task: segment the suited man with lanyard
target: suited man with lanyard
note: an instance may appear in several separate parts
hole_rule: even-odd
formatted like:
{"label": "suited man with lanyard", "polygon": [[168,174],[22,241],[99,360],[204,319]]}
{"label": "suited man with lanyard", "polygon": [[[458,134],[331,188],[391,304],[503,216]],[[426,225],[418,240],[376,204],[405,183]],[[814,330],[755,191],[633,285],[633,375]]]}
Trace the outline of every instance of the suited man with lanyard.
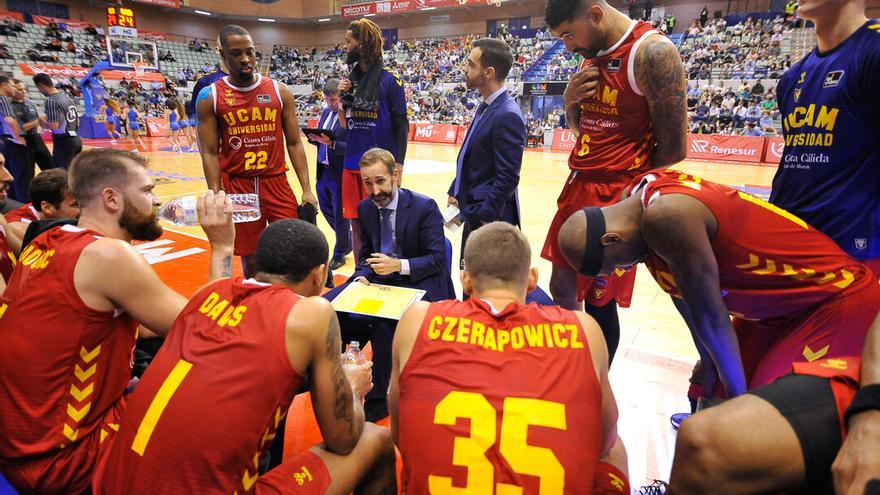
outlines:
{"label": "suited man with lanyard", "polygon": [[478,89],[483,98],[468,131],[458,157],[456,176],[448,191],[448,204],[457,206],[461,211],[464,222],[462,242],[462,260],[467,239],[471,232],[484,224],[496,221],[503,221],[519,226],[520,220],[517,192],[523,153],[527,140],[525,120],[518,105],[508,92],[504,81],[513,64],[513,56],[509,47],[502,39],[484,38],[471,43],[472,49],[465,62],[464,71],[468,89]]}
{"label": "suited man with lanyard", "polygon": [[319,119],[318,128],[332,130],[334,136],[333,140],[326,136],[318,134],[307,134],[309,142],[318,146],[317,157],[317,178],[316,191],[321,211],[330,226],[334,229],[336,241],[329,267],[333,271],[345,265],[345,257],[352,249],[350,221],[342,216],[342,194],[341,190],[342,174],[348,136],[348,131],[341,126],[339,118],[340,96],[338,79],[328,79],[323,86],[324,100],[326,104]]}
{"label": "suited man with lanyard", "polygon": [[[442,215],[435,201],[423,195],[399,187],[401,169],[395,165],[395,157],[388,150],[373,148],[364,153],[359,163],[361,176],[367,197],[359,203],[357,211],[360,222],[360,249],[356,269],[347,283],[323,295],[331,301],[351,283],[378,284],[425,290],[424,300],[434,302],[455,297],[446,257]],[[355,340],[372,342],[374,388],[366,397],[365,409],[368,421],[375,421],[388,415],[386,397],[391,371],[391,346],[397,321],[338,312],[343,341]]]}

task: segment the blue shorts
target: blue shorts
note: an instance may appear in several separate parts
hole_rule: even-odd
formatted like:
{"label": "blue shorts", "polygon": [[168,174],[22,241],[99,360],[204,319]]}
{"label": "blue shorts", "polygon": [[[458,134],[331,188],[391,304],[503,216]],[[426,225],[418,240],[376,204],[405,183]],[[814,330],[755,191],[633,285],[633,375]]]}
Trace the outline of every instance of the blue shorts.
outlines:
{"label": "blue shorts", "polygon": [[170,130],[174,131],[178,131],[179,130],[179,126],[177,122],[172,122],[168,125],[170,126]]}
{"label": "blue shorts", "polygon": [[184,120],[180,120],[179,123],[179,128],[182,129],[190,127],[188,121]]}
{"label": "blue shorts", "polygon": [[112,125],[115,124],[116,120],[115,117],[107,117],[106,120],[106,124]]}
{"label": "blue shorts", "polygon": [[136,131],[139,131],[140,129],[139,124],[135,123],[130,123],[129,125],[129,129]]}
{"label": "blue shorts", "polygon": [[189,120],[189,125],[192,127],[196,127],[196,119],[191,117]]}

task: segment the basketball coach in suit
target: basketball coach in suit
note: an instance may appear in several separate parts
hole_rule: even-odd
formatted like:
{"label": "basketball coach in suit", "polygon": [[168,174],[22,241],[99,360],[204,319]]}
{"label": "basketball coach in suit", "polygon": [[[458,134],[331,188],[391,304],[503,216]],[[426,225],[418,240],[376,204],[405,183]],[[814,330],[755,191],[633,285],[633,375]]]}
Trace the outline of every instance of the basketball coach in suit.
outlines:
{"label": "basketball coach in suit", "polygon": [[[394,156],[384,149],[373,148],[364,153],[360,161],[360,170],[367,197],[358,204],[361,246],[355,271],[347,282],[324,295],[331,301],[351,283],[372,283],[425,290],[424,300],[432,302],[456,298],[448,266],[442,216],[435,201],[425,196],[399,187],[400,169],[396,166]],[[365,409],[368,420],[374,421],[387,416],[387,404],[385,400],[391,372],[391,346],[397,321],[338,312],[343,342],[371,340],[373,351],[373,374],[374,388],[366,397]]]}
{"label": "basketball coach in suit", "polygon": [[480,90],[483,101],[477,109],[458,156],[456,176],[448,191],[448,204],[458,205],[464,220],[461,251],[462,255],[470,232],[489,222],[504,221],[519,226],[520,220],[517,192],[524,149],[527,141],[526,122],[518,105],[508,92],[504,82],[513,64],[513,55],[508,45],[500,39],[485,38],[474,41],[464,68],[467,88]]}

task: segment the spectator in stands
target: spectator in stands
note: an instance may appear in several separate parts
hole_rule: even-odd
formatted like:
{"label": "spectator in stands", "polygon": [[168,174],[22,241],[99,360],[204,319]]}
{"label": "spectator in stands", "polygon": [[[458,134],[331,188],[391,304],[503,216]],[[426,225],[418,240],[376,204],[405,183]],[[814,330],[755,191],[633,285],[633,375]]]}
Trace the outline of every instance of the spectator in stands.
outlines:
{"label": "spectator in stands", "polygon": [[174,56],[169,49],[164,55],[162,58],[162,61],[169,62],[175,62],[176,60]]}
{"label": "spectator in stands", "polygon": [[751,102],[747,109],[745,117],[746,122],[751,123],[757,123],[760,119],[761,115],[761,111],[759,107],[755,102]]}
{"label": "spectator in stands", "polygon": [[14,57],[10,52],[8,48],[8,47],[1,43],[0,44],[0,59],[14,59]]}
{"label": "spectator in stands", "polygon": [[705,4],[700,14],[699,21],[701,27],[705,27],[708,20],[709,11],[707,6]]}
{"label": "spectator in stands", "polygon": [[771,116],[769,111],[764,110],[758,123],[761,129],[763,130],[769,127],[772,128],[773,126],[773,120]]}
{"label": "spectator in stands", "polygon": [[742,134],[745,136],[753,136],[760,137],[764,136],[764,132],[761,129],[757,127],[756,122],[748,121]]}

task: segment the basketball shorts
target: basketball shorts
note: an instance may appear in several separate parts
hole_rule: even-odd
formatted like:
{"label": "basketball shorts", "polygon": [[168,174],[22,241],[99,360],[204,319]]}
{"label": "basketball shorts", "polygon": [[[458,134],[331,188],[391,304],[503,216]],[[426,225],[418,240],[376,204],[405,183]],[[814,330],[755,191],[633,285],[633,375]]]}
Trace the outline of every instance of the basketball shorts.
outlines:
{"label": "basketball shorts", "polygon": [[[585,207],[592,206],[605,206],[616,203],[624,190],[632,182],[632,177],[624,177],[620,182],[597,182],[595,178],[576,171],[572,171],[557,200],[558,210],[551,223],[542,251],[541,256],[558,266],[572,270],[566,261],[558,247],[557,240],[559,230],[570,215]],[[603,306],[614,300],[622,307],[629,307],[634,286],[636,271],[634,266],[631,270],[617,270],[609,276],[597,277],[585,277],[578,274],[578,300],[585,301],[594,306]]]}
{"label": "basketball shorts", "polygon": [[228,193],[256,193],[259,197],[261,216],[258,220],[251,222],[235,223],[236,236],[235,241],[234,254],[238,256],[247,256],[255,253],[259,236],[267,225],[278,220],[298,218],[298,201],[287,179],[286,174],[282,173],[276,175],[261,177],[240,177],[221,174],[221,180],[224,190]]}
{"label": "basketball shorts", "polygon": [[119,421],[125,406],[124,397],[120,399],[104,416],[100,425],[87,435],[79,438],[77,443],[66,447],[49,455],[24,463],[3,465],[3,473],[9,483],[21,493],[68,493],[75,494],[82,493],[90,484],[98,463],[109,450],[119,426]]}
{"label": "basketball shorts", "polygon": [[169,127],[171,131],[177,131],[179,130],[179,126],[176,122],[174,123],[169,123]]}
{"label": "basketball shorts", "polygon": [[793,428],[801,446],[806,475],[805,485],[818,494],[831,481],[831,466],[841,446],[846,433],[845,412],[859,387],[860,357],[842,357],[815,361],[811,363],[797,363],[793,365],[794,371],[767,385],[748,392],[767,401],[774,406]]}
{"label": "basketball shorts", "polygon": [[255,487],[255,495],[323,495],[331,481],[331,476],[325,464],[316,454],[307,450],[286,461],[259,477]]}
{"label": "basketball shorts", "polygon": [[733,323],[739,343],[748,389],[756,388],[767,384],[789,372],[793,363],[813,362],[825,358],[832,358],[844,356],[861,355],[868,330],[880,310],[880,285],[871,277],[864,277],[838,295],[790,318],[754,322],[735,318]]}
{"label": "basketball shorts", "polygon": [[344,169],[342,177],[342,210],[343,218],[348,219],[358,219],[357,207],[360,202],[367,197],[367,194],[362,179],[361,174],[359,170],[354,170]]}

